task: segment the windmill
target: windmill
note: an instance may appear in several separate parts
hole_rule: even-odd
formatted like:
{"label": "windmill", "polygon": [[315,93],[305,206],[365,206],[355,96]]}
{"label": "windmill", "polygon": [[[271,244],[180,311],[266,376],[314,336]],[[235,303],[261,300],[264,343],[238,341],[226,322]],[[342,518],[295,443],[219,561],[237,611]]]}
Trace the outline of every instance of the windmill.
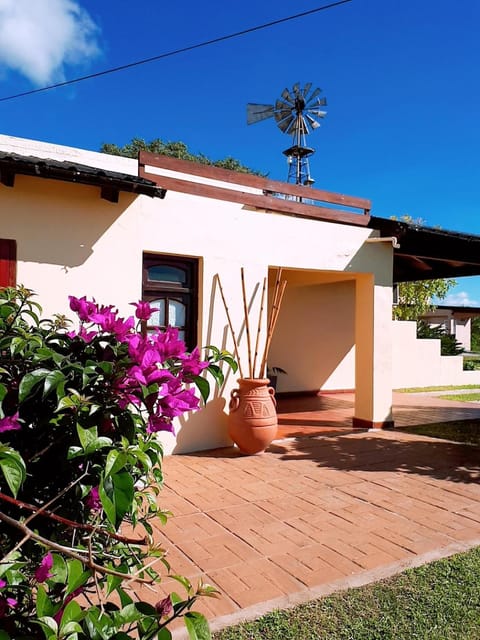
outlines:
{"label": "windmill", "polygon": [[287,157],[289,165],[288,182],[292,182],[311,186],[314,182],[310,175],[308,158],[314,153],[314,149],[306,145],[306,136],[321,125],[317,120],[325,117],[327,112],[319,109],[327,104],[326,98],[320,96],[322,91],[319,87],[311,91],[312,83],[306,83],[302,90],[300,83],[296,83],[291,90],[285,89],[273,105],[249,103],[247,107],[247,124],[253,124],[264,120],[273,117],[281,131],[292,136],[292,145],[282,153]]}

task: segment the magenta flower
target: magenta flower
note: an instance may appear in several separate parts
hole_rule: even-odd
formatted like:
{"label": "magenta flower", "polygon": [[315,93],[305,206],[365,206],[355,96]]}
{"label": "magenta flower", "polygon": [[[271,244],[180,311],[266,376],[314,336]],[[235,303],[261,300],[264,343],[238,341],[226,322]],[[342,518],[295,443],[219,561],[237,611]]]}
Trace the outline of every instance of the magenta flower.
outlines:
{"label": "magenta flower", "polygon": [[173,610],[173,606],[170,595],[155,604],[155,609],[160,618],[168,616],[172,614]]}
{"label": "magenta flower", "polygon": [[90,343],[97,335],[97,331],[87,331],[82,325],[78,331],[79,332],[72,331],[67,333],[67,336],[72,339],[77,337],[82,339],[86,343]]}
{"label": "magenta flower", "polygon": [[136,308],[135,315],[139,320],[148,320],[154,312],[155,310],[151,308],[149,303],[145,301],[140,301],[137,303],[130,303]]}
{"label": "magenta flower", "polygon": [[162,416],[155,415],[151,415],[148,420],[147,427],[147,433],[152,434],[161,431],[167,431],[175,435],[174,428],[170,419],[166,417]]}
{"label": "magenta flower", "polygon": [[168,394],[158,400],[158,405],[160,409],[159,413],[165,417],[172,418],[182,415],[183,413],[197,409],[199,405],[199,400],[195,395],[193,389],[180,389],[178,391]]}
{"label": "magenta flower", "polygon": [[41,562],[41,564],[37,568],[34,575],[37,582],[41,583],[44,582],[53,575],[50,571],[53,565],[53,556],[49,551],[44,557]]}
{"label": "magenta flower", "polygon": [[6,617],[9,608],[13,608],[17,606],[18,602],[16,599],[9,597],[0,596],[0,618],[2,618]]}
{"label": "magenta flower", "polygon": [[7,416],[1,419],[0,420],[0,433],[8,431],[18,430],[21,429],[21,425],[19,421],[19,413],[17,412],[11,416]]}
{"label": "magenta flower", "polygon": [[79,317],[81,321],[86,322],[90,322],[93,314],[97,312],[97,306],[94,301],[87,301],[86,295],[79,299],[74,296],[69,296],[70,305],[70,309],[76,313]]}
{"label": "magenta flower", "polygon": [[89,509],[93,511],[98,512],[102,510],[102,504],[100,499],[98,487],[92,487],[92,488],[86,498],[85,504]]}
{"label": "magenta flower", "polygon": [[152,339],[160,355],[160,362],[164,362],[170,358],[177,357],[184,355],[186,348],[184,342],[178,338],[178,329],[170,327],[167,327],[165,331],[160,331],[155,334]]}
{"label": "magenta flower", "polygon": [[183,373],[187,375],[191,375],[194,376],[198,375],[205,369],[209,366],[209,362],[200,360],[200,353],[198,347],[194,347],[196,348],[189,354],[185,354],[185,356],[181,356],[180,359],[182,363]]}

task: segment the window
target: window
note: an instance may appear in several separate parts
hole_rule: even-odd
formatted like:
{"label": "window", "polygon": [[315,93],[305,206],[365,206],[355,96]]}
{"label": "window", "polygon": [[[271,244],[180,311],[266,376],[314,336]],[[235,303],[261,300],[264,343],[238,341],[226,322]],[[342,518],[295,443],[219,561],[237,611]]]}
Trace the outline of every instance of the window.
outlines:
{"label": "window", "polygon": [[188,349],[192,350],[197,344],[197,304],[198,260],[179,257],[145,254],[143,261],[143,299],[150,302],[150,306],[156,310],[146,324],[147,332],[156,329],[166,330],[167,325],[178,329],[180,338],[185,341]]}
{"label": "window", "polygon": [[7,287],[12,287],[16,286],[16,240],[0,239],[0,288]]}

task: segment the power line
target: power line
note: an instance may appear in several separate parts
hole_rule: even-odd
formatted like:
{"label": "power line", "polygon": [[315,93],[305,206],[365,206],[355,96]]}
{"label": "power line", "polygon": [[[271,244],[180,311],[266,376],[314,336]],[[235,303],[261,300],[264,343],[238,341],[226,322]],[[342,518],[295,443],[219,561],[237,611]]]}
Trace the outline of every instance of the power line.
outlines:
{"label": "power line", "polygon": [[183,53],[238,37],[283,23],[297,19],[351,2],[353,0],[336,0],[338,1],[300,13],[249,28],[230,34],[167,52],[151,57],[98,72],[35,89],[12,95],[0,98],[0,102],[3,102],[47,91],[53,89],[66,86],[90,79],[96,78],[121,71]]}

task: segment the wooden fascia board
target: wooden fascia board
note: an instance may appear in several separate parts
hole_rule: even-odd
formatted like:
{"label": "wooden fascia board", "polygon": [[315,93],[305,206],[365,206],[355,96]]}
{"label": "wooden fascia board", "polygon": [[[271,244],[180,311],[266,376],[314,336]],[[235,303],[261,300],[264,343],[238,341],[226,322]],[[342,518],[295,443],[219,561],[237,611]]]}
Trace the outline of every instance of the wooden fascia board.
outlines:
{"label": "wooden fascia board", "polygon": [[168,190],[220,200],[238,203],[243,205],[272,212],[292,215],[302,218],[309,218],[361,226],[366,226],[369,220],[369,216],[325,207],[310,205],[275,197],[230,189],[187,180],[151,174],[142,169],[140,176],[150,180],[155,180]]}
{"label": "wooden fascia board", "polygon": [[145,166],[153,166],[190,175],[242,186],[260,189],[264,192],[286,194],[301,197],[305,199],[340,205],[358,209],[367,217],[371,208],[371,201],[367,199],[330,192],[299,185],[270,180],[262,177],[195,162],[160,155],[145,151],[141,151],[138,158],[139,166],[139,176],[154,180],[163,185],[163,176],[146,172]]}

